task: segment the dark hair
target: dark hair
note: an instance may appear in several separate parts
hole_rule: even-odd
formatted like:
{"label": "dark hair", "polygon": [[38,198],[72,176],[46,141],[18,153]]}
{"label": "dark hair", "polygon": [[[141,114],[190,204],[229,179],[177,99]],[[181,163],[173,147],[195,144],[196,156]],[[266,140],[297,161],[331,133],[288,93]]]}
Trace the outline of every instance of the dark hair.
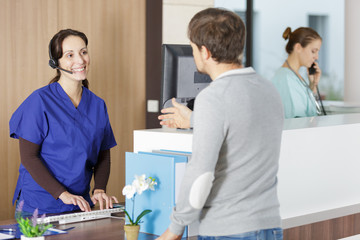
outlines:
{"label": "dark hair", "polygon": [[[50,42],[49,51],[51,51],[51,55],[53,59],[57,61],[62,57],[63,53],[62,48],[62,44],[65,39],[70,36],[75,36],[80,37],[85,43],[87,47],[88,43],[88,40],[85,34],[79,31],[74,30],[70,29],[63,29],[65,30],[61,30],[56,34],[54,35]],[[57,75],[48,83],[50,84],[56,82],[60,79],[61,73],[59,69],[57,69]],[[81,81],[84,87],[89,88],[89,83],[87,79]]]}
{"label": "dark hair", "polygon": [[320,36],[316,31],[311,28],[307,27],[301,27],[292,32],[290,27],[287,27],[283,33],[283,37],[285,40],[289,39],[289,40],[286,46],[286,51],[288,54],[292,53],[295,44],[298,43],[304,48],[305,47],[311,42],[316,39],[318,39],[323,40]]}
{"label": "dark hair", "polygon": [[244,23],[239,16],[232,12],[224,9],[214,8],[208,8],[197,13],[191,20],[188,27],[188,38],[200,49],[203,45],[210,51],[213,59],[220,63],[231,63],[242,64],[243,52],[244,48],[246,31]]}

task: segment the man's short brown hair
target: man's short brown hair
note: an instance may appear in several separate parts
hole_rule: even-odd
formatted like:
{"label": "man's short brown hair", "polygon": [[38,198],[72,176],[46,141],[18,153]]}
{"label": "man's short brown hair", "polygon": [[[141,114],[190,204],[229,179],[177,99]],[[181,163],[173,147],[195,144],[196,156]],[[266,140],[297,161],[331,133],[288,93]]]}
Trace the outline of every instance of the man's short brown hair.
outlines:
{"label": "man's short brown hair", "polygon": [[191,42],[193,42],[200,49],[203,45],[210,51],[213,59],[220,63],[229,63],[242,64],[243,52],[244,48],[246,31],[244,23],[238,15],[233,12],[224,9],[214,8],[208,8],[197,13],[191,20],[188,27],[188,36]]}

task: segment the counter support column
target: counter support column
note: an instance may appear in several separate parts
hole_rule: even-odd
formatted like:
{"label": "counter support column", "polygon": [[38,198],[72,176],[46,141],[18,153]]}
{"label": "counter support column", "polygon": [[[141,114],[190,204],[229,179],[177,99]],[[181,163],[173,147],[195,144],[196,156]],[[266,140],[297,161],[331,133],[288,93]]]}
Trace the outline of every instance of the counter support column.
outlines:
{"label": "counter support column", "polygon": [[360,0],[346,0],[345,3],[345,68],[344,91],[344,101],[349,102],[360,102],[360,73],[359,69],[360,59],[360,17],[359,13],[360,5]]}

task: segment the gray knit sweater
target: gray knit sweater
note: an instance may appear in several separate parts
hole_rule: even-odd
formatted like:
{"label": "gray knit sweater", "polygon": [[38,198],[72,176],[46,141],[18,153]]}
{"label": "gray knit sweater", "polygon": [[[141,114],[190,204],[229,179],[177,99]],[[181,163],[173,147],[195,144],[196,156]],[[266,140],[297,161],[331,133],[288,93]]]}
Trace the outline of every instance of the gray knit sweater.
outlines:
{"label": "gray knit sweater", "polygon": [[181,235],[185,226],[198,219],[200,223],[199,231],[200,235],[216,236],[230,235],[263,229],[281,227],[281,221],[279,213],[279,204],[277,196],[277,178],[278,164],[283,123],[283,109],[280,97],[271,82],[262,78],[251,68],[245,68],[228,71],[217,78],[197,96],[193,115],[194,123],[192,157],[187,167],[176,206],[171,216],[170,232]]}

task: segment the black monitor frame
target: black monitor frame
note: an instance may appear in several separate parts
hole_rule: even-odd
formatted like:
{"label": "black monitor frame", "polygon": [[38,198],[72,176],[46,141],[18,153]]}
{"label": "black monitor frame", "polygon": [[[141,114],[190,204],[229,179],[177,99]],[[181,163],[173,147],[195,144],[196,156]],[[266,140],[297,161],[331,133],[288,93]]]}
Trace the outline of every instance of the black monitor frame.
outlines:
{"label": "black monitor frame", "polygon": [[211,79],[208,75],[198,72],[195,63],[192,53],[192,49],[190,45],[163,44],[162,49],[162,73],[161,90],[160,109],[172,106],[171,101],[172,98],[176,98],[176,101],[185,105],[191,108],[191,104],[199,92],[210,84]]}

